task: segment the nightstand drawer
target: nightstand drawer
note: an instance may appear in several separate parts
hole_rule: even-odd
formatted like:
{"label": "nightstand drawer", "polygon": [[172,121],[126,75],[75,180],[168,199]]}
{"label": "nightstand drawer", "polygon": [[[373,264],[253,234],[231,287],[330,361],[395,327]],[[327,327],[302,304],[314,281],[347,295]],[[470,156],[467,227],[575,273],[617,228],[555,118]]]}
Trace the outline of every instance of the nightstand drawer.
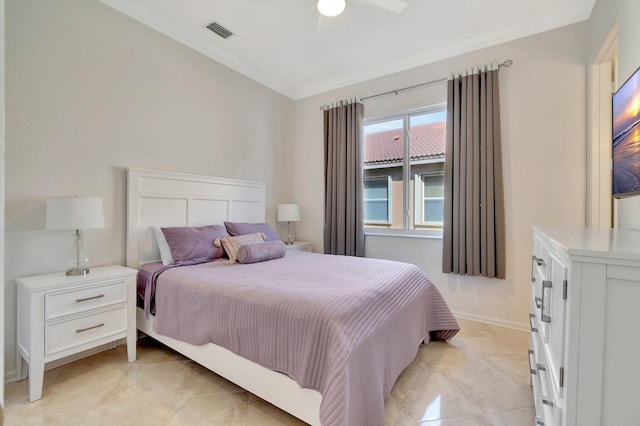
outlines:
{"label": "nightstand drawer", "polygon": [[127,301],[127,291],[126,280],[122,279],[90,287],[84,287],[67,291],[45,293],[45,320],[49,320],[72,314],[79,313],[106,306]]}
{"label": "nightstand drawer", "polygon": [[45,326],[45,355],[50,355],[54,353],[63,351],[120,333],[124,335],[127,330],[127,326],[126,305],[123,305],[115,309],[108,310],[89,315],[47,324]]}

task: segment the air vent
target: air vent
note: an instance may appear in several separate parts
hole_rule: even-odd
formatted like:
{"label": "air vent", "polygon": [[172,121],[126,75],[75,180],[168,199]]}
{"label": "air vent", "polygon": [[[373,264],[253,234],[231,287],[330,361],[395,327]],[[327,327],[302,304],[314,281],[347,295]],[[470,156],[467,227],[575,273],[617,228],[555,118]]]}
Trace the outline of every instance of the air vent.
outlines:
{"label": "air vent", "polygon": [[218,23],[214,22],[207,26],[207,28],[219,36],[224,39],[226,39],[233,35],[233,33]]}

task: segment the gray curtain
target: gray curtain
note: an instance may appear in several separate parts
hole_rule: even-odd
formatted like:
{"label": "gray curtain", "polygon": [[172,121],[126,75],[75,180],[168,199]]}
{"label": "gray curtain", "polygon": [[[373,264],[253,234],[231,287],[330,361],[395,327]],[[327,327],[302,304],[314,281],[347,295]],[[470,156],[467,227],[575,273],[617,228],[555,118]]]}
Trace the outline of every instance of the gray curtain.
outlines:
{"label": "gray curtain", "polygon": [[445,179],[443,242],[443,272],[501,278],[506,278],[504,202],[502,170],[498,70],[494,64],[494,69],[448,80],[448,104]]}
{"label": "gray curtain", "polygon": [[362,175],[362,127],[363,105],[359,103],[342,104],[338,106],[324,110],[324,144],[325,166],[325,210],[324,233],[324,253],[331,254],[357,256],[364,256],[364,239],[362,197],[363,186]]}

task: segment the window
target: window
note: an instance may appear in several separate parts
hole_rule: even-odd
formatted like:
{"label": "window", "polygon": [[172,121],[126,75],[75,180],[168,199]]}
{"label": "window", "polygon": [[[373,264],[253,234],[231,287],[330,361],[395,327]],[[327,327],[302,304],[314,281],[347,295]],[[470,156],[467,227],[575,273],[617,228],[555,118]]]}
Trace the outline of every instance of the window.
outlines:
{"label": "window", "polygon": [[417,174],[413,181],[418,182],[415,193],[416,194],[415,225],[418,226],[441,228],[443,223],[444,191],[444,173],[432,172],[434,173]]}
{"label": "window", "polygon": [[391,178],[387,176],[385,177],[373,177],[365,178],[364,183],[364,192],[363,196],[364,204],[364,220],[366,224],[389,225],[391,221]]}
{"label": "window", "polygon": [[363,164],[364,174],[364,197],[365,227],[369,229],[387,229],[403,231],[415,231],[442,228],[444,169],[444,152],[446,140],[446,113],[445,104],[431,107],[383,118],[365,120],[363,132],[364,136]]}

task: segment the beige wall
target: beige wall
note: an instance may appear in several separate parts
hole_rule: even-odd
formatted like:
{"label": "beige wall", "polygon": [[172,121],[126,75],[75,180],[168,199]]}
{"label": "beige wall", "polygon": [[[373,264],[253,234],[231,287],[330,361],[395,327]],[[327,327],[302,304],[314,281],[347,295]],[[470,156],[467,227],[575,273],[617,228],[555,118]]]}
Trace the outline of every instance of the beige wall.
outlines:
{"label": "beige wall", "polygon": [[[583,23],[566,27],[389,76],[298,101],[295,108],[295,201],[301,204],[302,219],[297,228],[299,238],[313,241],[315,250],[322,250],[323,196],[323,162],[322,119],[318,107],[341,98],[361,97],[448,76],[452,72],[494,60],[512,59],[515,65],[501,71],[500,78],[507,231],[507,278],[502,281],[441,274],[441,240],[394,237],[366,237],[367,256],[414,262],[427,273],[442,292],[450,306],[456,313],[472,318],[514,327],[526,328],[530,299],[530,266],[533,224],[580,225],[585,224],[586,94],[587,25]],[[365,102],[365,116],[376,115],[443,101],[447,95],[443,85]]]}
{"label": "beige wall", "polygon": [[66,250],[71,247],[72,239],[66,232],[43,232],[46,198],[55,195],[99,195],[104,201],[106,229],[87,231],[86,238],[95,265],[125,263],[125,168],[131,166],[264,181],[267,185],[267,219],[275,225],[275,205],[286,198],[290,180],[288,168],[292,138],[293,101],[132,20],[99,2],[83,0],[35,1],[8,0],[6,6],[7,69],[6,74],[6,245],[5,304],[6,370],[11,377],[15,364],[15,277],[61,270],[65,267]]}

